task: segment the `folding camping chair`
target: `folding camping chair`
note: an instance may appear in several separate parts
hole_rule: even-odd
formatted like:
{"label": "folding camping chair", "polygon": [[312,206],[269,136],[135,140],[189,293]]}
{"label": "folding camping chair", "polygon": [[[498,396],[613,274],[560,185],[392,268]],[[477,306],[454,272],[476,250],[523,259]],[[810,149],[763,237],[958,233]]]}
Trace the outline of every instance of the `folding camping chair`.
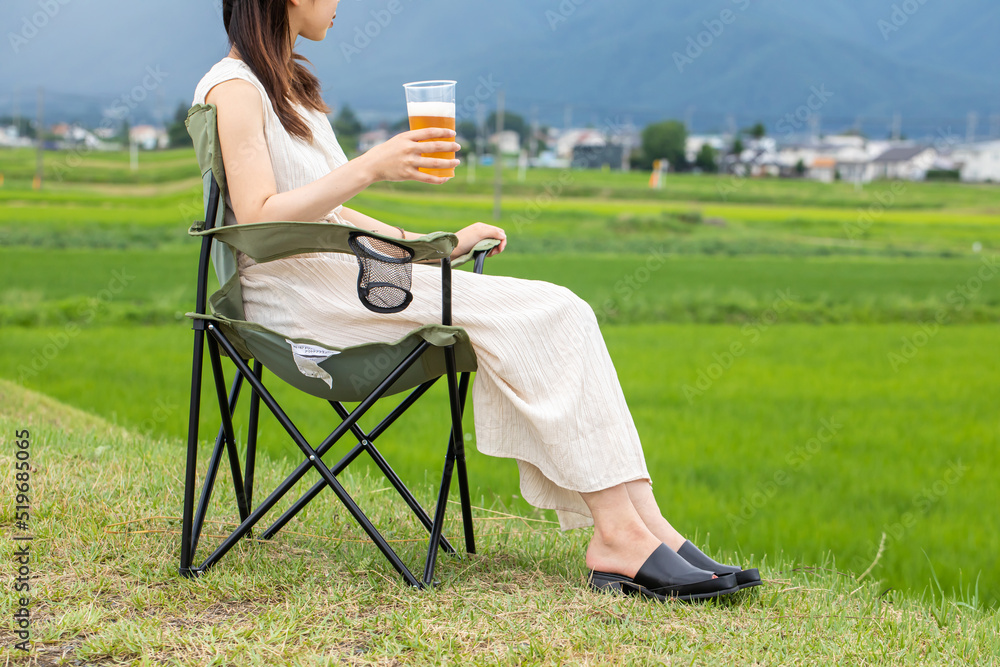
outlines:
{"label": "folding camping chair", "polygon": [[[211,105],[195,105],[186,118],[202,171],[206,221],[196,222],[188,233],[201,239],[196,312],[187,314],[193,319],[194,346],[180,564],[180,574],[191,577],[208,570],[255,527],[310,469],[322,478],[258,536],[268,540],[325,488],[330,487],[352,516],[407,583],[418,588],[432,583],[438,548],[452,554],[456,550],[441,533],[453,471],[457,469],[466,551],[474,554],[475,548],[464,448],[462,418],[470,372],[476,370],[476,357],[466,332],[451,322],[451,267],[474,258],[476,273],[481,273],[487,252],[499,242],[486,240],[453,263],[449,258],[458,240],[453,234],[436,232],[408,242],[340,224],[283,222],[224,226],[226,183],[216,125],[216,108]],[[399,312],[411,301],[409,278],[412,262],[439,261],[442,273],[442,323],[422,325],[398,341],[339,347],[320,341],[292,338],[245,320],[236,261],[236,249],[262,263],[302,253],[331,252],[355,254],[359,264],[358,295],[364,305],[375,312]],[[432,519],[375,446],[375,441],[442,376],[447,376],[451,429],[435,511]],[[367,453],[430,534],[422,582],[415,577],[336,478],[363,452]],[[269,409],[301,451],[305,460],[262,502],[254,508],[254,475],[260,402]],[[304,437],[265,386],[263,368],[294,387],[329,403],[341,421],[329,436],[314,448]],[[200,565],[193,564],[224,450],[231,469],[240,524]],[[198,503],[195,510],[202,370],[206,343],[215,384],[221,420]],[[234,433],[233,416],[244,380],[251,386],[245,461],[241,464]],[[373,430],[363,431],[358,421],[381,397],[412,390]],[[321,459],[346,435],[358,442],[331,467]],[[228,356],[237,372],[227,393],[221,356]],[[221,288],[208,298],[209,262],[214,265]],[[382,374],[371,370],[385,366],[385,359],[402,360]],[[344,402],[360,403],[350,412]]]}

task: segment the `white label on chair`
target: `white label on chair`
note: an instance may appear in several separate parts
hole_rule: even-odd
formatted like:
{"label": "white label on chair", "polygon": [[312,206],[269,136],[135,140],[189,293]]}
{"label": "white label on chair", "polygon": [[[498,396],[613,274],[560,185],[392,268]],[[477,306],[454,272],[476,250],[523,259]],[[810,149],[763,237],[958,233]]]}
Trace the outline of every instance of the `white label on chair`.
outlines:
{"label": "white label on chair", "polygon": [[299,371],[305,376],[322,380],[332,389],[333,380],[332,376],[318,365],[318,364],[339,353],[338,351],[331,350],[315,345],[294,343],[290,340],[286,339],[292,350],[294,360]]}

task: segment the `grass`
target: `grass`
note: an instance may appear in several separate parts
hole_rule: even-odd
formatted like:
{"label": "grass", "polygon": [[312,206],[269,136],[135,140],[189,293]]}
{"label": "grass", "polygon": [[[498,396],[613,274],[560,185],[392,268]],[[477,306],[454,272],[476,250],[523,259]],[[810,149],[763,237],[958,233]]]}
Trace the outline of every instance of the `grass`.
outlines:
{"label": "grass", "polygon": [[[184,232],[201,209],[200,183],[190,150],[143,154],[134,173],[125,155],[90,153],[68,170],[71,154],[46,154],[51,176],[42,191],[32,191],[33,153],[0,150],[0,378],[21,380],[23,387],[0,383],[4,429],[32,419],[45,495],[36,518],[47,539],[38,539],[42,664],[65,653],[82,662],[295,663],[690,663],[829,664],[988,663],[997,651],[998,539],[984,510],[1000,501],[990,475],[997,468],[998,434],[994,395],[1000,282],[993,280],[1000,243],[995,187],[876,183],[858,191],[849,185],[671,175],[663,191],[650,191],[642,174],[532,170],[523,184],[507,172],[502,221],[510,236],[509,251],[487,271],[566,284],[594,305],[639,429],[660,502],[681,528],[724,558],[744,558],[763,564],[769,588],[720,607],[662,607],[589,595],[580,558],[587,531],[559,534],[519,498],[515,464],[469,453],[483,555],[443,565],[443,588],[425,594],[404,590],[381,562],[327,503],[275,546],[245,545],[226,566],[193,583],[175,577],[176,519],[178,497],[190,362],[189,324],[196,246]],[[492,219],[492,181],[484,171],[476,184],[459,177],[443,188],[381,183],[352,202],[357,208],[420,232]],[[444,397],[431,392],[424,410],[408,413],[407,430],[381,442],[396,467],[428,498]],[[270,419],[264,419],[265,468],[272,481],[297,460]],[[330,422],[301,397],[276,389],[311,439],[328,434]],[[420,537],[395,508],[379,503],[376,516],[397,540]],[[362,466],[347,478],[365,500],[387,497]],[[83,414],[32,392],[32,388],[83,409]],[[216,428],[205,411],[202,434],[209,438]],[[402,541],[408,559],[419,549]]]}
{"label": "grass", "polygon": [[[243,665],[408,664],[654,664],[994,664],[999,650],[997,612],[977,609],[974,588],[957,600],[931,590],[921,599],[885,591],[878,583],[844,572],[831,557],[806,562],[781,553],[764,558],[742,555],[761,565],[767,586],[714,605],[657,604],[592,594],[585,588],[584,532],[561,534],[550,526],[506,516],[476,502],[479,554],[459,559],[443,558],[439,566],[440,585],[432,591],[407,590],[327,494],[321,495],[303,518],[270,544],[245,543],[204,576],[192,582],[175,574],[181,479],[177,441],[151,440],[7,383],[0,383],[0,430],[31,429],[33,473],[32,559],[34,660],[38,664],[239,664]],[[412,562],[422,534],[372,478],[347,475],[348,486]],[[260,460],[261,489],[281,476],[278,462]],[[28,662],[5,640],[0,656],[15,663]],[[9,618],[15,607],[14,593],[5,586],[2,612]],[[216,507],[228,507],[231,497],[221,485]],[[3,525],[11,525],[10,506],[0,509]],[[231,521],[231,513],[220,510],[211,520]],[[4,560],[9,562],[12,541],[3,540]],[[10,450],[4,448],[2,465],[11,466]],[[11,493],[9,476],[3,477],[4,493]]]}
{"label": "grass", "polygon": [[[918,325],[767,326],[761,321],[751,327],[706,325],[638,325],[605,327],[605,336],[641,439],[659,501],[682,530],[712,536],[712,544],[755,553],[787,553],[817,561],[832,552],[844,566],[860,573],[873,561],[884,532],[888,540],[874,574],[889,586],[916,594],[936,575],[949,592],[982,577],[981,602],[996,605],[1000,568],[991,554],[1000,551],[1000,541],[981,511],[1000,502],[991,474],[1000,464],[993,371],[995,326],[944,326],[924,342]],[[7,329],[0,360],[1,376],[11,377],[24,362],[40,369],[23,383],[135,431],[159,437],[185,437],[192,334],[181,325],[96,327],[68,336],[65,328]],[[447,437],[440,418],[446,409],[443,392],[433,391],[406,417],[403,430],[388,433],[379,443],[395,468],[408,479],[422,479],[429,458],[437,460],[435,445]],[[469,452],[475,493],[499,503],[496,507],[535,518],[547,518],[520,499],[515,464]],[[330,408],[273,382],[269,386],[309,438],[318,443],[332,427]],[[261,423],[262,448],[277,459],[298,454],[277,423],[266,414]],[[202,437],[208,439],[217,429],[210,388],[203,393]],[[911,353],[904,348],[906,339],[925,343]],[[470,417],[467,421],[470,450],[476,445]],[[744,347],[738,356],[730,352],[736,342]]]}
{"label": "grass", "polygon": [[[673,322],[746,324],[770,308],[781,294],[788,297],[787,311],[782,313],[782,322],[827,323],[860,323],[927,322],[943,312],[950,324],[1000,322],[1000,254],[948,259],[929,257],[916,258],[860,257],[849,258],[752,256],[727,257],[673,255],[661,247],[648,245],[644,254],[555,252],[541,262],[537,255],[513,253],[489,264],[492,273],[564,284],[590,303],[605,324]],[[0,248],[0,311],[0,325],[43,326],[102,324],[164,324],[183,320],[183,314],[193,308],[192,272],[197,263],[197,244],[183,246],[113,249],[68,248],[54,253],[50,248]]]}

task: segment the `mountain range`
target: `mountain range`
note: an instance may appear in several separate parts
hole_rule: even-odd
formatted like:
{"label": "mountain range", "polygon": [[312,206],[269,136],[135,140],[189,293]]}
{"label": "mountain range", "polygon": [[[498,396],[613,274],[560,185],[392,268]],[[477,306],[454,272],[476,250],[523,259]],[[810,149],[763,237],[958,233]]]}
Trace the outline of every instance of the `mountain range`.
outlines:
{"label": "mountain range", "polygon": [[[900,114],[904,131],[912,135],[964,131],[969,112],[979,115],[978,134],[1000,130],[1000,57],[1000,3],[990,0],[835,0],[821,3],[792,0],[718,0],[702,3],[672,0],[341,0],[336,20],[324,43],[300,43],[299,50],[313,62],[331,107],[349,104],[367,121],[403,116],[402,82],[450,77],[459,81],[459,113],[471,113],[478,91],[488,109],[495,105],[492,88],[503,87],[508,108],[550,124],[613,125],[629,120],[639,126],[664,118],[683,118],[699,131],[763,121],[769,128],[798,128],[807,114],[821,117],[824,128],[860,127],[885,132],[894,114]],[[35,87],[46,87],[46,119],[94,122],[116,102],[130,107],[134,122],[168,117],[179,103],[189,103],[196,82],[228,50],[217,0],[175,0],[171,2],[18,0],[0,6],[0,22],[10,43],[0,71],[0,115],[8,115],[16,100],[22,110],[33,116]],[[164,74],[150,91],[140,90],[151,68]],[[39,13],[46,6],[58,9],[40,26]]]}

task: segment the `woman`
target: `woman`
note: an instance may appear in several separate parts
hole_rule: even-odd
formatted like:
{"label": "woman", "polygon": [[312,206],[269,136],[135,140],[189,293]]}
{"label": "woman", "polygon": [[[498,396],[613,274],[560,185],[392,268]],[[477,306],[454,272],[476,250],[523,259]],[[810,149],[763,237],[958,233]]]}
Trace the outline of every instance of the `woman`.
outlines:
{"label": "woman", "polygon": [[[468,331],[480,362],[473,389],[478,450],[518,461],[523,497],[535,506],[556,510],[564,530],[594,523],[594,534],[585,556],[594,589],[635,593],[658,599],[716,597],[759,582],[756,571],[721,565],[707,558],[671,526],[658,509],[637,434],[592,309],[568,290],[548,283],[458,272],[453,275],[454,322]],[[348,162],[332,131],[316,78],[292,49],[298,37],[322,41],[336,16],[338,0],[225,0],[222,14],[232,50],[198,84],[193,102],[214,104],[218,110],[218,129],[228,181],[227,224],[280,220],[322,221],[349,225],[407,239],[419,236],[374,219],[343,205],[373,182],[410,180],[439,185],[449,179],[420,172],[418,168],[453,169],[460,161],[421,157],[421,153],[459,151],[454,131],[431,128],[404,133]],[[357,301],[354,258],[331,254],[312,254],[259,264],[241,255],[239,266],[246,318],[291,336],[313,338],[341,346],[399,337],[439,316],[440,271],[428,266],[413,266],[413,302],[401,313],[375,316]],[[504,230],[478,222],[458,231],[457,257],[485,238],[501,240],[493,255],[505,249]]]}

